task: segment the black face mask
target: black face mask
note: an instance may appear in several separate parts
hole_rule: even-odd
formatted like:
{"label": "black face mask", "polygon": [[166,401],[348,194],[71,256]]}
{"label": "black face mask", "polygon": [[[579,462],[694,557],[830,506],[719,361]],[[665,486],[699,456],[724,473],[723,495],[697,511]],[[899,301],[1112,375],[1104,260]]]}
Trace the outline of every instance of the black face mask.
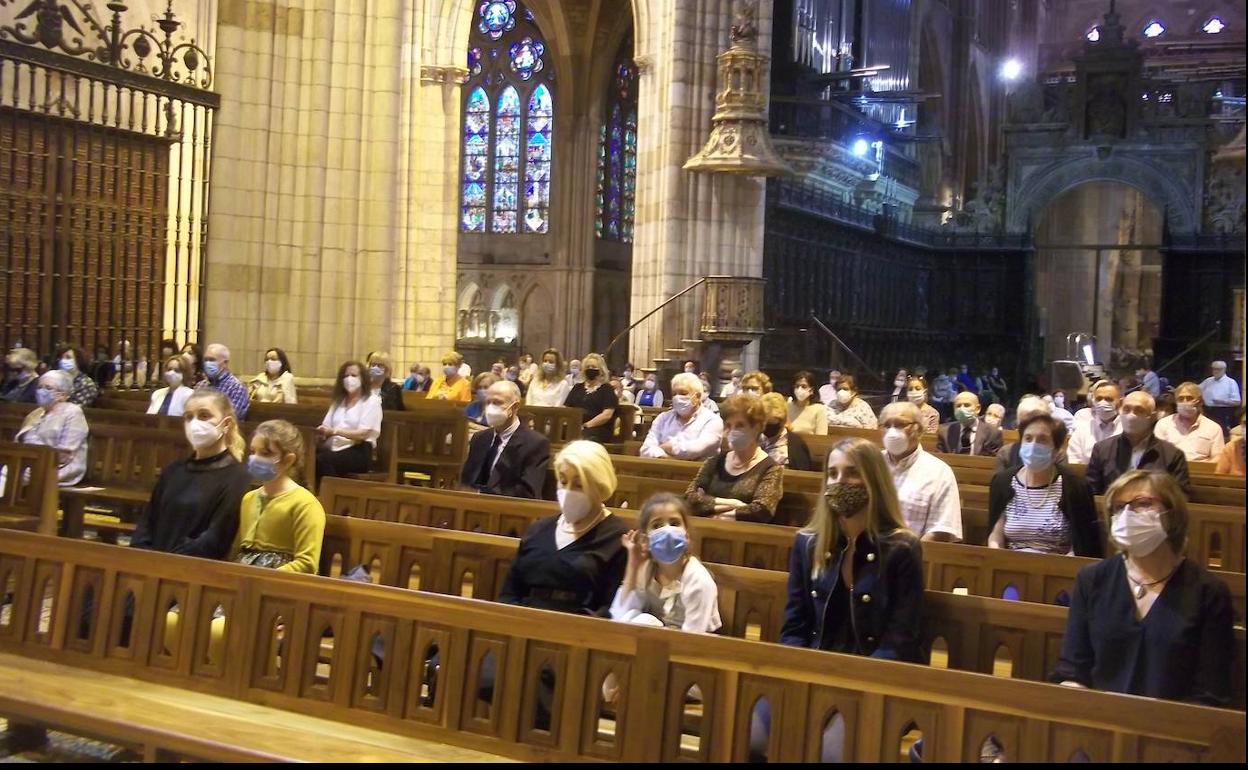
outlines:
{"label": "black face mask", "polygon": [[584,371],[585,376],[587,380],[594,380],[598,378],[601,373],[599,369],[593,368],[589,368]]}
{"label": "black face mask", "polygon": [[764,436],[770,439],[777,437],[783,428],[783,423],[766,423],[762,432]]}

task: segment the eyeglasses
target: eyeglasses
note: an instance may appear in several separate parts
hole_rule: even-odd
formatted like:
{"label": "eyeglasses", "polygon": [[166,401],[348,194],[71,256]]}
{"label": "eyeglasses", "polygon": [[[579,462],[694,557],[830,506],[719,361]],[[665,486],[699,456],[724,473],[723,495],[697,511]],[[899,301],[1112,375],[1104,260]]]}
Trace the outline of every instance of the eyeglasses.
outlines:
{"label": "eyeglasses", "polygon": [[911,421],[895,421],[891,420],[880,425],[881,429],[890,429],[895,428],[904,430],[919,423]]}

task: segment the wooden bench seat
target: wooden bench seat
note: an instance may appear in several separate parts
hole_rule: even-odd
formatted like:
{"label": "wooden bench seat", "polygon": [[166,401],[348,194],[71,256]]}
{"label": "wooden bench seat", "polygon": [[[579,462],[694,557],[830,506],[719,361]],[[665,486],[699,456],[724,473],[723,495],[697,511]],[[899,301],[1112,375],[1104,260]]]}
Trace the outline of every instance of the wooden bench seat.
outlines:
{"label": "wooden bench seat", "polygon": [[0,652],[0,715],[20,723],[46,726],[136,749],[148,763],[187,760],[214,762],[508,762],[506,758],[426,740],[405,737],[178,688]]}
{"label": "wooden bench seat", "polygon": [[[0,628],[0,651],[97,670],[352,724],[534,761],[740,761],[746,759],[751,711],[761,697],[773,705],[768,759],[785,762],[818,759],[821,730],[834,713],[845,720],[846,761],[878,761],[897,757],[900,739],[913,728],[923,733],[925,761],[974,761],[990,736],[1011,761],[1065,761],[1076,754],[1097,761],[1244,761],[1244,713],[741,640],[620,624],[597,619],[201,560],[187,570],[187,558],[17,532],[0,541],[0,584],[12,578],[13,620]],[[166,648],[166,608],[176,600],[185,622]],[[616,674],[621,693],[609,710],[600,698],[606,675]],[[224,654],[214,658],[211,617],[221,610]],[[319,659],[327,631],[335,640],[327,669]],[[548,704],[549,720],[537,721],[539,701]],[[129,633],[123,634],[126,606],[134,607]],[[83,623],[87,595],[100,598]],[[498,671],[485,691],[482,669]],[[690,718],[690,693],[700,700]]]}
{"label": "wooden bench seat", "polygon": [[[558,514],[556,503],[442,490],[408,488],[328,478],[319,493],[323,508],[332,515],[518,537],[535,521]],[[924,554],[927,588],[945,591],[965,590],[970,594],[997,598],[1015,593],[1020,601],[1054,604],[1063,591],[1069,592],[1078,570],[1096,560],[1087,558],[1025,553],[966,544],[925,543]],[[784,572],[788,570],[790,550],[797,531],[792,527],[696,518],[691,533],[696,551],[704,561]],[[1245,617],[1245,576],[1243,572],[1213,571],[1230,589],[1238,621]],[[638,512],[630,509],[613,509],[614,514],[635,523]]]}

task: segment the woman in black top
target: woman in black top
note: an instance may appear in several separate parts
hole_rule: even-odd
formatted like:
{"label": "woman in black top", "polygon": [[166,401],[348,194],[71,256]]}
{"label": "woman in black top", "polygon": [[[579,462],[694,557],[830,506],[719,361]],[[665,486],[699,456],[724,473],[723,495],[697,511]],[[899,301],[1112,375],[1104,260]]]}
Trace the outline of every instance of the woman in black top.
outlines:
{"label": "woman in black top", "polygon": [[1227,586],[1195,562],[1183,558],[1188,522],[1187,499],[1174,479],[1162,472],[1134,470],[1123,475],[1106,491],[1105,506],[1110,518],[1111,539],[1123,552],[1082,569],[1076,577],[1062,649],[1052,680],[1064,685],[1219,706],[1230,705],[1234,647],[1230,594]]}
{"label": "woman in black top", "polygon": [[1086,557],[1101,558],[1104,552],[1094,498],[1085,480],[1055,459],[1061,456],[1066,445],[1067,431],[1063,421],[1044,414],[1032,414],[1020,423],[1018,448],[1021,465],[997,472],[990,482],[988,547],[1045,553],[1070,554]]}
{"label": "woman in black top", "polygon": [[772,520],[783,493],[783,467],[770,457],[759,445],[760,435],[766,420],[766,412],[760,398],[744,394],[729,397],[722,403],[720,409],[730,451],[707,459],[685,492],[692,514],[730,520],[768,522]]}
{"label": "woman in black top", "polygon": [[[799,532],[791,552],[787,599],[780,641],[786,645],[917,663],[927,662],[920,638],[924,584],[921,543],[905,526],[892,477],[877,446],[863,439],[852,438],[840,441],[830,450],[824,478],[824,495],[819,499],[810,525]],[[770,708],[756,706],[752,716],[750,749],[756,760],[765,752],[770,725]],[[844,722],[825,728],[822,741],[822,761],[842,761],[844,751]]]}
{"label": "woman in black top", "polygon": [[219,390],[203,389],[187,398],[183,417],[187,437],[194,450],[193,456],[173,462],[162,470],[144,516],[139,522],[130,543],[132,547],[217,559],[226,557],[236,534],[242,497],[250,487],[250,476],[241,461],[244,451],[244,443],[230,402]]}
{"label": "woman in black top", "polygon": [[534,523],[523,536],[499,597],[500,602],[552,610],[606,617],[628,560],[620,537],[631,528],[608,512],[604,504],[615,492],[616,478],[610,458],[605,449],[597,443],[582,440],[569,443],[555,458],[560,514]]}
{"label": "woman in black top", "polygon": [[392,375],[392,362],[389,354],[385,352],[374,352],[369,354],[367,361],[372,391],[379,393],[383,410],[404,410],[402,398],[402,387],[391,379]]}
{"label": "woman in black top", "polygon": [[766,420],[761,432],[760,446],[777,463],[792,470],[809,471],[813,469],[813,463],[809,449],[801,435],[787,428],[788,406],[780,393],[766,393],[761,398],[766,414]]}
{"label": "woman in black top", "polygon": [[614,433],[615,411],[619,404],[617,395],[610,383],[609,372],[601,355],[592,353],[584,357],[581,365],[585,382],[574,385],[565,401],[565,406],[582,409],[584,416],[582,438],[600,443],[611,443]]}

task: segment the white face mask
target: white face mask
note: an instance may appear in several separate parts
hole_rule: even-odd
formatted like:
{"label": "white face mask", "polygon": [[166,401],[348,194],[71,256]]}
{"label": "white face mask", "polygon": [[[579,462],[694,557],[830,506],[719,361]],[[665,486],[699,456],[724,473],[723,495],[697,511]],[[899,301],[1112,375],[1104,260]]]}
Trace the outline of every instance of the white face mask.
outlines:
{"label": "white face mask", "polygon": [[1052,397],[1052,404],[1058,408],[1064,408],[1064,396],[1059,395]]}
{"label": "white face mask", "polygon": [[926,390],[920,390],[918,391],[910,391],[908,394],[908,399],[911,403],[918,404],[923,404],[926,400]]}
{"label": "white face mask", "polygon": [[583,519],[590,513],[591,503],[589,498],[584,492],[560,488],[557,492],[558,503],[563,517],[569,524],[575,524]]}
{"label": "white face mask", "polygon": [[853,399],[853,392],[846,390],[838,390],[836,396],[838,403],[844,406],[849,404]]}
{"label": "white face mask", "polygon": [[1120,548],[1135,556],[1146,556],[1154,552],[1166,539],[1167,535],[1161,520],[1162,512],[1145,510],[1139,511],[1133,510],[1129,505],[1124,507],[1113,519],[1111,527],[1111,537]]}
{"label": "white face mask", "polygon": [[729,431],[727,440],[730,447],[735,451],[741,451],[748,448],[753,442],[757,440],[757,436],[751,436],[750,432],[744,429],[733,429]]}
{"label": "white face mask", "polygon": [[544,373],[548,375],[553,375],[557,370],[556,364],[549,362],[544,362],[542,366]]}
{"label": "white face mask", "polygon": [[1001,422],[1001,418],[993,414],[989,414],[984,417],[984,420],[986,423],[995,427],[999,427]]}
{"label": "white face mask", "polygon": [[492,404],[486,404],[484,412],[485,419],[488,426],[496,429],[505,425],[509,424],[510,420],[509,410],[504,407]]}
{"label": "white face mask", "polygon": [[165,371],[164,379],[171,388],[177,388],[183,383],[183,376],[181,372],[174,370]]}
{"label": "white face mask", "polygon": [[692,398],[685,395],[675,395],[672,400],[673,409],[679,416],[684,417],[688,415],[692,409]]}
{"label": "white face mask", "polygon": [[347,376],[343,378],[343,385],[345,390],[349,393],[353,394],[359,391],[361,386],[361,379],[356,376]]}
{"label": "white face mask", "polygon": [[800,402],[805,402],[811,397],[811,390],[806,387],[799,387],[794,389],[794,398]]}
{"label": "white face mask", "polygon": [[1176,406],[1177,414],[1189,420],[1194,419],[1198,413],[1198,409],[1195,403],[1181,403]]}
{"label": "white face mask", "polygon": [[883,438],[884,448],[891,454],[897,456],[904,454],[909,450],[909,439],[904,430],[897,428],[890,428],[885,431]]}
{"label": "white face mask", "polygon": [[221,439],[223,432],[220,426],[201,419],[194,419],[185,424],[185,432],[188,440],[194,449],[201,450],[211,446]]}
{"label": "white face mask", "polygon": [[1094,405],[1094,411],[1102,421],[1111,421],[1117,416],[1117,406],[1112,402],[1099,402]]}
{"label": "white face mask", "polygon": [[1121,417],[1122,430],[1129,435],[1140,435],[1147,432],[1151,429],[1151,419],[1143,415],[1131,414],[1124,414]]}
{"label": "white face mask", "polygon": [[282,368],[281,362],[277,360],[268,360],[265,365],[267,372],[274,375],[278,374]]}

